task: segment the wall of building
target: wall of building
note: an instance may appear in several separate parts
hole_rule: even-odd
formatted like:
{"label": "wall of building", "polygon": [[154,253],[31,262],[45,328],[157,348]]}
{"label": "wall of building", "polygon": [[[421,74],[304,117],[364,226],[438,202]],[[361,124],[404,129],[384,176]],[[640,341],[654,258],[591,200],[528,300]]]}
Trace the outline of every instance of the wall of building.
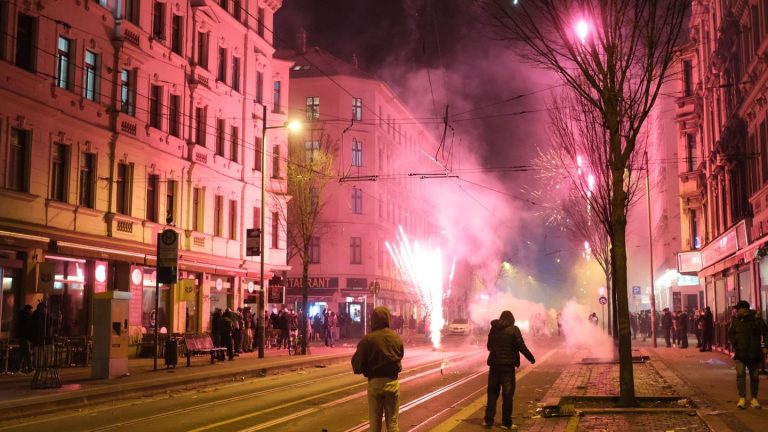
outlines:
{"label": "wall of building", "polygon": [[[126,2],[135,9],[115,11],[116,2],[110,2],[2,3],[3,31],[0,46],[0,209],[0,229],[8,240],[0,244],[9,256],[32,257],[29,267],[59,259],[84,260],[82,269],[97,268],[90,263],[103,260],[109,269],[106,289],[130,289],[131,266],[142,267],[133,292],[142,296],[142,286],[154,280],[156,235],[165,228],[175,229],[180,237],[179,268],[195,282],[195,300],[180,300],[173,286],[167,299],[167,331],[208,331],[210,311],[218,305],[237,307],[249,300],[245,282],[258,279],[259,258],[245,255],[245,229],[254,227],[256,209],[286,206],[279,193],[269,194],[267,204],[261,202],[261,170],[257,171],[265,104],[268,108],[267,125],[281,125],[287,117],[288,62],[272,60],[271,17],[280,6],[280,1],[220,2],[207,1]],[[33,294],[40,284],[29,268],[10,292],[15,303],[7,308],[11,312],[40,297]],[[277,248],[265,251],[267,277],[286,268],[285,235],[283,231]],[[279,173],[268,172],[267,188],[277,192],[286,190],[285,161]],[[268,131],[270,159],[273,145],[287,146],[286,130],[276,129]],[[272,102],[274,81],[282,81],[283,103],[276,108]],[[93,274],[81,276],[86,303],[94,289]],[[187,303],[196,305],[195,322],[185,325]],[[148,330],[139,318],[131,322],[134,335]],[[264,74],[257,88],[257,71]],[[201,40],[207,34],[207,51]],[[268,229],[266,245],[272,244]],[[25,46],[20,40],[35,41]],[[263,26],[256,19],[264,15]]]}

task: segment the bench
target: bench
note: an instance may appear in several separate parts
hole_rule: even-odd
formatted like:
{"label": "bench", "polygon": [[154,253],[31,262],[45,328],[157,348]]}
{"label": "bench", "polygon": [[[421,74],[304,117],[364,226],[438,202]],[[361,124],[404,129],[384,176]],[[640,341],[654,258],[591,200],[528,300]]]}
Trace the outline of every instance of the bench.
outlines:
{"label": "bench", "polygon": [[216,352],[226,352],[226,347],[214,347],[210,335],[185,335],[184,340],[186,347],[186,352],[187,366],[190,367],[192,354],[201,354],[210,353],[211,359],[211,364],[215,363]]}

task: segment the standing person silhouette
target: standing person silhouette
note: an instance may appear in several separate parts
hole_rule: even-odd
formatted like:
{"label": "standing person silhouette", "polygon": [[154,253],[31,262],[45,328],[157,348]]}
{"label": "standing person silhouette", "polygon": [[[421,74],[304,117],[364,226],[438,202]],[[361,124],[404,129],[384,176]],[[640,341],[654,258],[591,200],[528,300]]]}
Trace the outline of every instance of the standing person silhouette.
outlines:
{"label": "standing person silhouette", "polygon": [[496,411],[497,402],[500,391],[502,396],[502,429],[512,429],[512,415],[513,399],[515,388],[515,368],[520,367],[520,353],[522,353],[531,364],[535,363],[534,357],[525,344],[520,330],[515,324],[515,319],[511,311],[505,310],[501,314],[499,319],[491,321],[491,329],[488,336],[487,347],[489,354],[487,362],[490,368],[488,378],[487,401],[483,426],[492,427]]}
{"label": "standing person silhouette", "polygon": [[386,307],[378,306],[373,311],[371,318],[371,331],[360,340],[351,361],[354,374],[363,374],[368,380],[367,390],[369,411],[370,431],[378,432],[382,431],[382,415],[386,418],[387,432],[399,432],[398,419],[400,389],[398,375],[402,368],[401,361],[404,355],[404,348],[400,336],[390,328],[390,313]]}

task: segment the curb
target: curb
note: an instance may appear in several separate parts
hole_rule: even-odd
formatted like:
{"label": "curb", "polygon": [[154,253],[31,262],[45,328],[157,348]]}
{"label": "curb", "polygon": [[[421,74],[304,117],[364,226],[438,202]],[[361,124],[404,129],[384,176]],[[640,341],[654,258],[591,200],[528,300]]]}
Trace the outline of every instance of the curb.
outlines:
{"label": "curb", "polygon": [[308,358],[303,361],[279,363],[268,367],[248,369],[239,369],[201,377],[192,375],[183,378],[183,380],[174,382],[171,378],[160,380],[148,380],[105,389],[84,390],[68,395],[45,395],[40,397],[35,401],[24,400],[15,405],[12,403],[0,408],[0,418],[11,420],[26,417],[43,415],[69,409],[77,409],[86,407],[93,404],[154,396],[172,391],[186,391],[208,385],[220,384],[248,378],[262,377],[272,374],[296,369],[341,363],[348,360],[351,354],[331,355],[320,358]]}

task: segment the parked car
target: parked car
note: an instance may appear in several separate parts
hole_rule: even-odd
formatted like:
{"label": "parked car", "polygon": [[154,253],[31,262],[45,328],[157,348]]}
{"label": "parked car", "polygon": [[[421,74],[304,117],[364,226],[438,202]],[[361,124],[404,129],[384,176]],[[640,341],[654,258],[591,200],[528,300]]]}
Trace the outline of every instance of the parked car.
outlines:
{"label": "parked car", "polygon": [[452,335],[470,335],[472,331],[472,326],[467,319],[463,318],[458,318],[451,321],[448,325],[447,334]]}

